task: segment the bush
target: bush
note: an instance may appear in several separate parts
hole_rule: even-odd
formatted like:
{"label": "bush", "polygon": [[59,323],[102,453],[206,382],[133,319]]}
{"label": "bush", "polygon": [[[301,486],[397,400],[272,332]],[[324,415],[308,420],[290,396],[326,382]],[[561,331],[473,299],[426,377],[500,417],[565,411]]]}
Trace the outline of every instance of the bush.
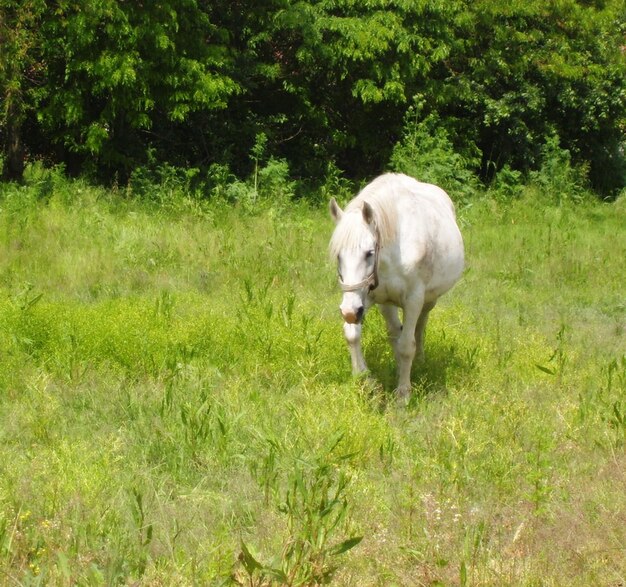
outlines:
{"label": "bush", "polygon": [[128,184],[128,189],[131,195],[138,196],[142,198],[162,204],[177,198],[195,195],[202,191],[203,186],[199,180],[200,174],[198,168],[182,168],[164,164],[153,167],[139,167],[132,172]]}
{"label": "bush", "polygon": [[510,168],[510,166],[506,165],[497,172],[489,190],[491,195],[499,199],[507,200],[520,197],[524,189],[523,178],[521,172]]}
{"label": "bush", "polygon": [[293,198],[295,191],[295,183],[289,178],[289,165],[287,161],[283,159],[276,159],[271,157],[265,166],[260,169],[258,175],[258,189],[260,197],[264,199],[270,200],[274,203],[281,204],[287,203]]}
{"label": "bush", "polygon": [[324,182],[320,188],[319,193],[320,202],[326,204],[332,196],[340,200],[348,200],[353,196],[354,192],[351,182],[344,177],[340,169],[336,166],[334,162],[329,161],[326,168]]}
{"label": "bush", "polygon": [[212,197],[241,205],[246,210],[252,213],[260,204],[282,208],[294,198],[296,183],[290,179],[288,161],[271,157],[262,167],[255,158],[255,166],[253,174],[247,181],[241,181],[232,174],[227,166],[215,165],[211,167],[210,178],[211,187],[210,192]]}
{"label": "bush", "polygon": [[420,108],[411,107],[405,121],[403,137],[395,146],[389,163],[394,171],[405,173],[421,181],[438,185],[450,193],[454,200],[463,200],[475,195],[481,183],[471,169],[477,167],[479,162],[477,158],[466,158],[456,152],[447,132],[436,115],[432,114],[420,121]]}
{"label": "bush", "polygon": [[555,135],[547,139],[541,151],[541,166],[539,171],[531,172],[530,177],[531,182],[541,189],[549,198],[559,204],[566,200],[581,201],[586,191],[588,169],[585,165],[573,166],[569,150],[561,148],[558,136]]}

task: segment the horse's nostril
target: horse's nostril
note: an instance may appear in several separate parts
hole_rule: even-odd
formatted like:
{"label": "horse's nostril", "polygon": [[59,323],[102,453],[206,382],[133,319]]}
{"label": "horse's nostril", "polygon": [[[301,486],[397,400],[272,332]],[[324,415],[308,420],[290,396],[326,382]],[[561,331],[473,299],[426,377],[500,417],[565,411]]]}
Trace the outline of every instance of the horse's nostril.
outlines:
{"label": "horse's nostril", "polygon": [[364,308],[362,305],[357,311],[356,316],[358,321],[360,322],[363,316],[364,312]]}

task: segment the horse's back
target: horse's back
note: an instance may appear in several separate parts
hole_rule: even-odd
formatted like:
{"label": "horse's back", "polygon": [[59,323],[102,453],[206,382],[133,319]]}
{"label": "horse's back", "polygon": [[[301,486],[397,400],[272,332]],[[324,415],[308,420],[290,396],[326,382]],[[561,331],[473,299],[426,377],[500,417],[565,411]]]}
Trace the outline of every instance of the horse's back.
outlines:
{"label": "horse's back", "polygon": [[421,182],[402,174],[385,174],[375,179],[361,193],[365,199],[379,198],[394,209],[394,215],[397,219],[396,234],[398,251],[404,268],[414,272],[423,280],[428,297],[434,299],[452,287],[461,275],[464,267],[464,249],[462,237],[456,221],[454,204],[446,192],[436,185]]}
{"label": "horse's back", "polygon": [[366,188],[382,194],[401,207],[406,201],[410,202],[420,210],[426,207],[431,206],[446,213],[451,212],[455,216],[454,204],[447,193],[437,185],[421,182],[407,175],[395,173],[387,173],[373,180]]}

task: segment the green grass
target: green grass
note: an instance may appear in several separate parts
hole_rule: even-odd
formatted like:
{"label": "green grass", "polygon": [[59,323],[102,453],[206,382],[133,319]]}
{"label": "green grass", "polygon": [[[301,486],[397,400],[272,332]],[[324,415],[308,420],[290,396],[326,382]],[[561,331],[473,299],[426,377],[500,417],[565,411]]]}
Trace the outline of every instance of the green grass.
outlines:
{"label": "green grass", "polygon": [[531,188],[510,204],[487,198],[458,211],[469,257],[466,275],[434,310],[426,339],[426,362],[413,368],[414,395],[406,410],[393,402],[394,366],[378,313],[368,315],[364,344],[374,380],[352,380],[337,308],[340,296],[325,250],[332,226],[324,208],[263,206],[257,213],[176,197],[162,206],[50,177],[23,187],[3,186],[0,198],[0,585],[76,585],[315,584],[329,579],[335,585],[618,585],[626,581],[626,375],[625,314],[626,205],[589,202],[552,204]]}

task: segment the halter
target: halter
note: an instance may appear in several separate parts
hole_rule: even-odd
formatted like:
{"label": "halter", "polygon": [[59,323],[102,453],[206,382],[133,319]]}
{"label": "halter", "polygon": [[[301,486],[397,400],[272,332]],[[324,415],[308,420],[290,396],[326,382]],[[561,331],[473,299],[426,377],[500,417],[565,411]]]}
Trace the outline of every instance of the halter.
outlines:
{"label": "halter", "polygon": [[374,255],[374,270],[363,280],[355,284],[346,284],[339,278],[339,284],[343,292],[354,292],[364,288],[369,287],[368,291],[373,291],[378,285],[378,271],[380,243],[380,238],[378,234],[378,230],[375,231],[376,237]]}

